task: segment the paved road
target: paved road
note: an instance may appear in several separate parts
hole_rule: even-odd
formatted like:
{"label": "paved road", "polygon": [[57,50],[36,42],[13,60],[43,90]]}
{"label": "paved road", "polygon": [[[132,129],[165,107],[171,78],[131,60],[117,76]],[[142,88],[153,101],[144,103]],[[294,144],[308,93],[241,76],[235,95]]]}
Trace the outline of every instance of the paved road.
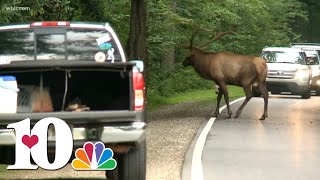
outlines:
{"label": "paved road", "polygon": [[[225,109],[221,115],[222,117],[216,119],[208,135],[202,156],[204,177],[205,180],[274,180],[319,180],[320,178],[320,109],[320,97],[312,96],[312,98],[307,100],[292,96],[270,96],[269,103],[269,118],[264,121],[257,120],[261,115],[263,106],[263,102],[262,98],[253,98],[245,108],[239,119],[227,119],[221,118],[226,116]],[[234,113],[242,101],[231,105]]]}

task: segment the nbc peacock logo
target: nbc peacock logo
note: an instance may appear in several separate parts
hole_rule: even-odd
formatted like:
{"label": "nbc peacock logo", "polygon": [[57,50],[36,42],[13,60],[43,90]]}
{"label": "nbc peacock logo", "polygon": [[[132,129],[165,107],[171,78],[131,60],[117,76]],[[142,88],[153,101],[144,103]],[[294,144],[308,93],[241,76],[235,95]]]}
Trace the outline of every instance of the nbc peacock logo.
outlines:
{"label": "nbc peacock logo", "polygon": [[91,142],[86,142],[83,146],[83,148],[78,148],[75,153],[76,158],[72,161],[72,167],[76,170],[112,170],[116,168],[117,164],[116,160],[112,158],[114,154],[112,150],[109,148],[105,148],[104,144],[102,142],[98,142],[94,144]]}

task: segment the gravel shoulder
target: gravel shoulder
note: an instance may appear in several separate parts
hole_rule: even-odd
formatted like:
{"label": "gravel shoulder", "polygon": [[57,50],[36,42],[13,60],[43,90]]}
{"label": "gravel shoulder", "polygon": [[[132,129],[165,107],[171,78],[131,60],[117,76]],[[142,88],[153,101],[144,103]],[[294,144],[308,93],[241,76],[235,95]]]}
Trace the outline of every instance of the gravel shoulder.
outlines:
{"label": "gravel shoulder", "polygon": [[187,151],[191,142],[196,134],[201,124],[209,118],[214,109],[214,103],[202,102],[194,102],[190,103],[184,103],[165,107],[155,112],[148,114],[147,152],[147,180],[181,180],[181,172],[185,154]]}

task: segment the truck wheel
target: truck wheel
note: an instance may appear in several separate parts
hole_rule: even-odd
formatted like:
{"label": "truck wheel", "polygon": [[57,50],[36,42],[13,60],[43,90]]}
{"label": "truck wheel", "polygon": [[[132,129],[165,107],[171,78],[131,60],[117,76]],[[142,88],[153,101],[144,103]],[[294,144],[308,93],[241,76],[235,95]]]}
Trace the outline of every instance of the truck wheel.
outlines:
{"label": "truck wheel", "polygon": [[252,92],[254,97],[260,97],[262,95],[259,90],[258,90],[256,86],[252,86]]}
{"label": "truck wheel", "polygon": [[316,90],[316,96],[320,96],[320,88],[319,86]]}
{"label": "truck wheel", "polygon": [[135,148],[133,148],[126,154],[121,155],[117,161],[117,168],[113,171],[106,171],[106,175],[107,179],[116,180],[145,180],[146,178],[146,141],[143,141],[142,143]]}
{"label": "truck wheel", "polygon": [[15,162],[15,151],[14,147],[6,147],[2,146],[1,148],[0,146],[0,154],[1,152],[0,160],[0,164],[14,164]]}
{"label": "truck wheel", "polygon": [[107,180],[119,180],[118,175],[119,164],[118,164],[116,169],[115,169],[111,171],[106,171],[106,176]]}
{"label": "truck wheel", "polygon": [[305,93],[301,95],[301,98],[304,99],[309,99],[311,96],[311,92],[309,88],[306,92],[305,90]]}

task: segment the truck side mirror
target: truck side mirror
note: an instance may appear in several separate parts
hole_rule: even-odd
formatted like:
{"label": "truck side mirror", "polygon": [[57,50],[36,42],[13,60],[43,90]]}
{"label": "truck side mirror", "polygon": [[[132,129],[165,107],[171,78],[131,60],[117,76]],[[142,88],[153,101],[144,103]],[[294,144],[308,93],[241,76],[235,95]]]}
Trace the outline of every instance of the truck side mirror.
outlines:
{"label": "truck side mirror", "polygon": [[138,68],[140,72],[143,72],[144,70],[144,64],[142,60],[132,60],[129,62],[134,62],[136,67]]}

